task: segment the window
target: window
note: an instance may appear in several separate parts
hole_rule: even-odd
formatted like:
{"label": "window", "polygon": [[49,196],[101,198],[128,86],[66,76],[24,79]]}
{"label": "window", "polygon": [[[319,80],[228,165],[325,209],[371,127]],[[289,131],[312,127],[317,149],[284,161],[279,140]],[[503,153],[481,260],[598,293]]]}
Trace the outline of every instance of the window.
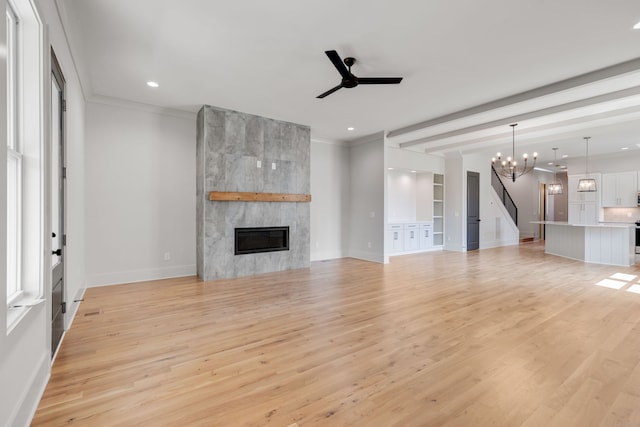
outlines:
{"label": "window", "polygon": [[19,110],[18,79],[18,20],[11,7],[7,7],[6,16],[7,26],[7,127],[8,131],[7,140],[7,259],[7,300],[10,305],[15,300],[22,294],[21,275],[21,245],[22,235],[21,231],[22,205],[22,155],[18,127]]}

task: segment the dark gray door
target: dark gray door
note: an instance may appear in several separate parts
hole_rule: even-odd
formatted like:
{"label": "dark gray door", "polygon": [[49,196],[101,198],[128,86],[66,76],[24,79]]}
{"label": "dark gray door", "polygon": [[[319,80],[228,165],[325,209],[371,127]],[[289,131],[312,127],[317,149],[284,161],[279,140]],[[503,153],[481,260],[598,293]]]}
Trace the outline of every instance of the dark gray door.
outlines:
{"label": "dark gray door", "polygon": [[52,283],[51,304],[52,314],[51,345],[52,357],[58,347],[64,331],[64,316],[66,305],[64,299],[64,263],[65,257],[64,252],[66,240],[64,225],[65,156],[64,143],[65,139],[64,124],[64,113],[66,108],[64,96],[65,90],[65,81],[54,53],[52,52],[51,98],[51,219],[52,241]]}
{"label": "dark gray door", "polygon": [[467,251],[479,249],[479,230],[480,226],[479,199],[479,173],[467,171],[467,176]]}

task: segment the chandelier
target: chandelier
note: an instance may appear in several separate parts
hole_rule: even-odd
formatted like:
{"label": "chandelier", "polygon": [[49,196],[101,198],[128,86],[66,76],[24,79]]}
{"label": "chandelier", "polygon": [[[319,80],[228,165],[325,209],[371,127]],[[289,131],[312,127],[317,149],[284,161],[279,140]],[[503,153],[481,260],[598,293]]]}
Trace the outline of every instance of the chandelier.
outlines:
{"label": "chandelier", "polygon": [[506,158],[506,160],[502,160],[501,153],[497,153],[497,157],[492,158],[492,164],[497,174],[503,177],[508,178],[515,182],[517,178],[529,172],[535,168],[537,157],[537,153],[533,152],[533,164],[529,165],[527,164],[528,160],[528,153],[523,153],[523,165],[518,164],[515,159],[515,129],[517,123],[509,125],[512,127],[512,155]]}
{"label": "chandelier", "polygon": [[553,148],[554,154],[554,178],[552,183],[548,185],[548,195],[563,195],[563,190],[562,183],[557,180],[557,175],[556,173],[558,165],[557,163],[557,152],[558,148]]}

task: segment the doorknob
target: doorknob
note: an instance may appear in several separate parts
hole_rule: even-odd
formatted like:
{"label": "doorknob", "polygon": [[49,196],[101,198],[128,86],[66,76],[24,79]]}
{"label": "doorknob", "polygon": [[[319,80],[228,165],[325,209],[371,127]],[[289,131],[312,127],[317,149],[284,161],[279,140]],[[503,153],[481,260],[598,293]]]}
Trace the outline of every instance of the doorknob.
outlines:
{"label": "doorknob", "polygon": [[61,256],[62,254],[62,249],[58,249],[53,251],[52,250],[52,255],[54,255]]}
{"label": "doorknob", "polygon": [[54,232],[52,232],[52,238],[55,238],[56,237],[56,233]]}
{"label": "doorknob", "polygon": [[481,220],[482,219],[477,219],[477,222],[480,222]]}

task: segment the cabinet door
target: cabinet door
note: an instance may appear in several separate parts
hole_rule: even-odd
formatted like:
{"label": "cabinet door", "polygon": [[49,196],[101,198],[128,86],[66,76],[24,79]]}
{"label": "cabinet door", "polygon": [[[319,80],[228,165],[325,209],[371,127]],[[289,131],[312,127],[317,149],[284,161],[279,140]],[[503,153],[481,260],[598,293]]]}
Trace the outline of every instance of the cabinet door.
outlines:
{"label": "cabinet door", "polygon": [[420,226],[420,237],[419,241],[420,247],[422,249],[432,248],[432,234],[431,225],[429,224],[423,224],[421,225]]}
{"label": "cabinet door", "polygon": [[582,224],[598,224],[598,218],[599,214],[598,209],[596,204],[592,203],[583,203],[582,218]]}
{"label": "cabinet door", "polygon": [[617,174],[602,174],[602,203],[603,207],[614,207],[619,205],[618,201],[617,182]]}
{"label": "cabinet door", "polygon": [[637,172],[626,172],[624,173],[619,173],[617,178],[617,190],[619,206],[628,207],[633,207],[637,206]]}
{"label": "cabinet door", "polygon": [[571,224],[580,224],[581,211],[583,206],[583,204],[573,202],[575,203],[569,203],[568,206],[568,222]]}
{"label": "cabinet door", "polygon": [[388,249],[390,253],[395,253],[402,252],[404,248],[403,247],[403,230],[402,225],[390,225],[387,231],[388,235]]}
{"label": "cabinet door", "polygon": [[417,224],[408,224],[404,226],[404,251],[413,251],[418,249],[419,232],[419,228]]}

